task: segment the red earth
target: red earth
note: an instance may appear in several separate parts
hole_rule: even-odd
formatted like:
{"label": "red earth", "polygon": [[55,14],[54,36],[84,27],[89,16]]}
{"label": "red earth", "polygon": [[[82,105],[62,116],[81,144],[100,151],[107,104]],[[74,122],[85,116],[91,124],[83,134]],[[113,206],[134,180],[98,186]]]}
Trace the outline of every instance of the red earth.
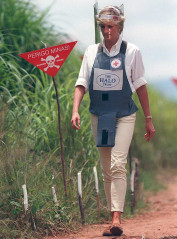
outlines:
{"label": "red earth", "polygon": [[103,230],[108,227],[108,223],[96,225],[86,225],[80,228],[78,232],[70,234],[60,235],[53,237],[48,237],[44,239],[105,239],[107,238],[114,239],[118,238],[123,239],[177,239],[177,176],[173,176],[168,174],[168,176],[161,176],[160,178],[162,183],[166,185],[166,189],[161,190],[154,195],[148,196],[146,201],[147,201],[151,210],[145,211],[138,215],[129,219],[123,219],[122,224],[124,231],[123,235],[118,237],[114,236],[104,237],[102,235]]}

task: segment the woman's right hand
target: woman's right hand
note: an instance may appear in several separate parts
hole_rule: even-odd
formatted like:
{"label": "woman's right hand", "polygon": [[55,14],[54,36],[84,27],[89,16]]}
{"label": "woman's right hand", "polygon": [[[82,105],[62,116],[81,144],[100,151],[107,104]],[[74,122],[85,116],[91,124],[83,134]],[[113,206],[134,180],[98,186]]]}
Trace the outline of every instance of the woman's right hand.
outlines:
{"label": "woman's right hand", "polygon": [[73,106],[72,117],[71,122],[73,129],[79,130],[80,128],[80,116],[78,112],[79,110],[79,106],[83,98],[85,91],[85,87],[81,85],[79,85],[75,87],[75,89],[73,101]]}
{"label": "woman's right hand", "polygon": [[78,112],[74,112],[72,115],[71,124],[73,129],[78,129],[79,131],[80,127],[80,116]]}

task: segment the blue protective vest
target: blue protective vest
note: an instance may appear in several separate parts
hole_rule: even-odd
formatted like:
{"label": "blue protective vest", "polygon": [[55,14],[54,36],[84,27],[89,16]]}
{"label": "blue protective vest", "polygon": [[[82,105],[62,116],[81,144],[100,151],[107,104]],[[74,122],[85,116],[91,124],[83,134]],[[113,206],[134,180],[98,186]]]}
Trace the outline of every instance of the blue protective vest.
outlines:
{"label": "blue protective vest", "polygon": [[103,47],[100,51],[99,49],[92,68],[90,79],[89,89],[90,101],[90,106],[89,111],[94,114],[98,115],[97,139],[96,143],[97,147],[113,147],[115,144],[115,136],[116,122],[116,118],[119,118],[130,115],[136,112],[138,109],[133,100],[132,99],[132,91],[129,84],[126,74],[125,67],[125,55],[127,44],[125,41],[122,41],[120,52],[116,56],[112,57],[107,56],[103,51]]}

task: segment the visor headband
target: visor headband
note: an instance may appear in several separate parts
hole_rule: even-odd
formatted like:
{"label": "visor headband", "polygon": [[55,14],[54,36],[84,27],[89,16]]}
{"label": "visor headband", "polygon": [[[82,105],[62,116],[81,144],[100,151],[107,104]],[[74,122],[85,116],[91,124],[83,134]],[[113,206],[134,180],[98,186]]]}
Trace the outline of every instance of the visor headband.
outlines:
{"label": "visor headband", "polygon": [[121,11],[113,6],[108,6],[104,8],[112,9],[117,12],[118,15],[122,14],[121,13]]}
{"label": "visor headband", "polygon": [[120,17],[116,15],[112,15],[100,14],[102,15],[98,15],[97,18],[100,20],[104,19],[111,20],[119,20]]}

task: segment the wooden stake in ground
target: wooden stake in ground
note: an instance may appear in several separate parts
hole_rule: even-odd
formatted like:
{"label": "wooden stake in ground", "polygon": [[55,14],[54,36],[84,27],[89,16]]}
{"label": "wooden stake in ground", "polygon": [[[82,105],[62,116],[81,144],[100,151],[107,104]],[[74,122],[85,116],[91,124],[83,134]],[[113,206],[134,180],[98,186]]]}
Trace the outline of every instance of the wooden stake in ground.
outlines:
{"label": "wooden stake in ground", "polygon": [[22,187],[23,189],[24,200],[24,204],[25,216],[27,214],[28,208],[28,197],[27,192],[26,185],[25,183]]}
{"label": "wooden stake in ground", "polygon": [[57,204],[57,198],[56,193],[54,185],[52,188],[53,199],[55,204]]}
{"label": "wooden stake in ground", "polygon": [[132,165],[132,169],[130,177],[130,183],[131,197],[131,214],[135,213],[134,212],[135,202],[135,173],[136,173],[134,165]]}
{"label": "wooden stake in ground", "polygon": [[97,202],[98,216],[100,216],[100,205],[99,192],[98,179],[96,166],[93,167],[93,168],[95,180],[95,186],[97,197]]}
{"label": "wooden stake in ground", "polygon": [[130,179],[130,183],[131,199],[131,206],[130,204],[131,208],[131,214],[133,214],[134,210],[135,202],[134,195],[135,197],[134,192],[134,180],[135,172],[136,171],[132,170],[132,157],[131,146],[130,144],[129,151],[129,163]]}
{"label": "wooden stake in ground", "polygon": [[81,172],[82,171],[78,172],[78,188],[79,200],[79,204],[81,216],[82,225],[85,224],[84,212],[82,202],[82,181],[81,176]]}

